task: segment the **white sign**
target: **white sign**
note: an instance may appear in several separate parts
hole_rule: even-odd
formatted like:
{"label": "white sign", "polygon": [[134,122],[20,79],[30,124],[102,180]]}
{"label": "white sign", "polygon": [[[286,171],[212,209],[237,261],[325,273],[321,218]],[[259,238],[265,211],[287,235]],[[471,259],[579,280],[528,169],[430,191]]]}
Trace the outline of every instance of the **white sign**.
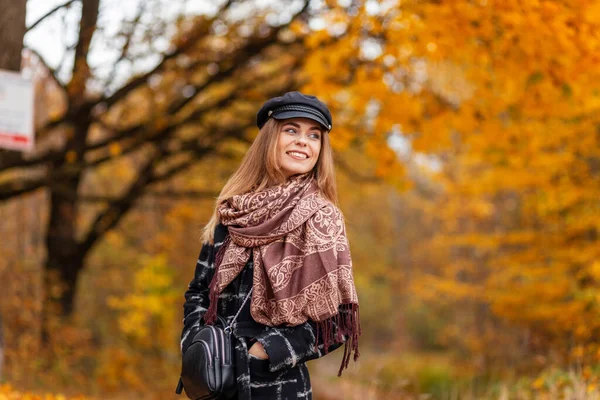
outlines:
{"label": "white sign", "polygon": [[34,121],[33,117],[34,107],[34,89],[32,81],[21,77],[20,73],[4,70],[0,70],[0,148],[25,151],[33,149],[34,143]]}

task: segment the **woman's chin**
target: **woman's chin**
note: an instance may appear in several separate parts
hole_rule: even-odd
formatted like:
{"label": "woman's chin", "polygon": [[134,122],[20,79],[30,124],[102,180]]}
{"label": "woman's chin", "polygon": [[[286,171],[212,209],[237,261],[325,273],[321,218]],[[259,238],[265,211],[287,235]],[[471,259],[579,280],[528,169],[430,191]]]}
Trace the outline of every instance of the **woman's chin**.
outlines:
{"label": "woman's chin", "polygon": [[309,169],[301,169],[303,170],[297,169],[293,169],[295,170],[286,170],[282,171],[286,177],[288,179],[292,177],[297,175],[304,174],[310,171]]}

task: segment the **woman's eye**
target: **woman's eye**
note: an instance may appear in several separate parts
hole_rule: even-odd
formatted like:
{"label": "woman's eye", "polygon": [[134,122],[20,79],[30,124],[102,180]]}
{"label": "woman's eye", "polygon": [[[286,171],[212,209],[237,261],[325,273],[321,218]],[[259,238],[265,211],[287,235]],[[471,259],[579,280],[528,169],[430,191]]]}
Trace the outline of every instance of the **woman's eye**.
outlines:
{"label": "woman's eye", "polygon": [[315,139],[320,139],[320,135],[318,134],[311,134],[310,136]]}
{"label": "woman's eye", "polygon": [[292,133],[296,133],[296,132],[293,128],[289,128],[285,130],[287,131],[286,132]]}

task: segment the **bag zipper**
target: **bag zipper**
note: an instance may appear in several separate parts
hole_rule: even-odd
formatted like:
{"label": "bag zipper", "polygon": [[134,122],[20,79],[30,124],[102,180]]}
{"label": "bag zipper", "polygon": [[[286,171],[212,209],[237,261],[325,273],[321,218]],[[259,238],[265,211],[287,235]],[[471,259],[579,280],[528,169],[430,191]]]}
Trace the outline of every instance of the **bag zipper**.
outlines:
{"label": "bag zipper", "polygon": [[[214,326],[210,325],[208,326],[211,331],[213,337],[217,346],[219,346],[219,342],[217,330]],[[221,336],[220,346],[222,351],[223,359],[225,358],[225,354],[224,337]]]}
{"label": "bag zipper", "polygon": [[204,346],[208,354],[208,365],[211,366],[212,364],[212,354],[210,348],[210,346],[203,340],[199,340],[201,341],[197,342]]}

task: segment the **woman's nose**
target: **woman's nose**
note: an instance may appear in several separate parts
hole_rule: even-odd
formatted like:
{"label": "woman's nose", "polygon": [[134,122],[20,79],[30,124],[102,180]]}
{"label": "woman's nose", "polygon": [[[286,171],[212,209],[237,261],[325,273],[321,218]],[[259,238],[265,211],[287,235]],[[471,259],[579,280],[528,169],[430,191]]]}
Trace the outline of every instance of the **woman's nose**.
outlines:
{"label": "woman's nose", "polygon": [[297,142],[303,144],[304,146],[307,142],[306,137],[304,134],[300,134],[299,136],[298,134]]}

